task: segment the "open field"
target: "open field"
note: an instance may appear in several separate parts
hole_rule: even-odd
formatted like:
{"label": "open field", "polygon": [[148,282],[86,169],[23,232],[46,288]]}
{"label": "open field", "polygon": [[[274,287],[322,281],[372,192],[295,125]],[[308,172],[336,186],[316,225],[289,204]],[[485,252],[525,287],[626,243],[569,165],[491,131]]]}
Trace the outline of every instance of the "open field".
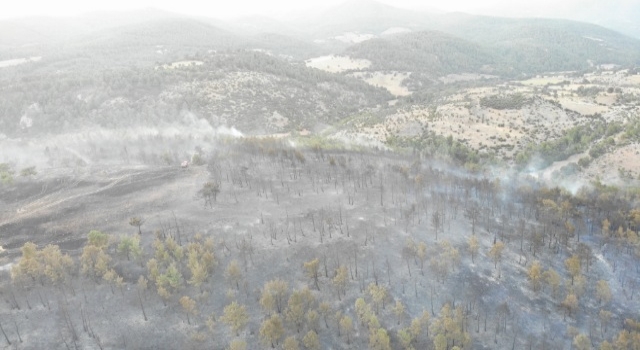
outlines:
{"label": "open field", "polygon": [[360,70],[368,67],[372,64],[370,61],[363,59],[353,59],[349,57],[345,56],[339,56],[331,55],[329,56],[324,56],[311,59],[305,62],[308,67],[320,69],[329,72],[335,73],[342,72],[350,70]]}
{"label": "open field", "polygon": [[409,73],[395,72],[381,72],[375,71],[373,72],[361,72],[351,73],[350,76],[361,79],[374,86],[382,87],[388,90],[393,96],[409,96],[411,93],[407,87],[403,85],[404,80],[410,75]]}
{"label": "open field", "polygon": [[39,61],[43,58],[39,56],[34,56],[34,57],[6,60],[0,61],[0,68],[15,66],[23,64],[30,62],[35,62]]}

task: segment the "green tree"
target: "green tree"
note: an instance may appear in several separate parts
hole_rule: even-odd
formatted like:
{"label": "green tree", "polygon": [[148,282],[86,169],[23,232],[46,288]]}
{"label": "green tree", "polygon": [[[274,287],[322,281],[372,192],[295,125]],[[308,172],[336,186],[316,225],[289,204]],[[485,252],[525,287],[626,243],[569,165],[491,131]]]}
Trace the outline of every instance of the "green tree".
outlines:
{"label": "green tree", "polygon": [[391,350],[390,341],[389,335],[386,330],[382,328],[378,328],[378,329],[370,333],[369,340],[369,348],[372,350]]}
{"label": "green tree", "polygon": [[469,237],[468,242],[468,249],[470,253],[472,258],[472,262],[475,263],[475,256],[477,255],[479,248],[479,243],[477,237],[473,235]]}
{"label": "green tree", "polygon": [[306,289],[298,290],[294,291],[289,298],[287,305],[286,314],[286,318],[289,323],[296,328],[299,333],[305,321],[305,316],[307,311],[311,305],[313,303],[314,299],[309,289],[305,288]]}
{"label": "green tree", "polygon": [[197,314],[196,302],[188,296],[184,296],[179,299],[180,304],[187,315],[188,323],[190,326],[190,315],[196,316]]}
{"label": "green tree", "polygon": [[211,208],[213,207],[213,202],[217,202],[217,197],[220,192],[220,184],[217,182],[209,181],[204,184],[200,191],[200,195],[201,194],[205,200],[205,209],[208,202]]}
{"label": "green tree", "polygon": [[400,324],[406,312],[405,307],[400,300],[396,300],[395,307],[394,305],[393,311],[396,316],[398,325]]}
{"label": "green tree", "polygon": [[247,343],[245,340],[239,339],[234,339],[230,344],[228,349],[231,350],[246,350],[247,348]]}
{"label": "green tree", "polygon": [[447,348],[447,340],[445,336],[446,335],[439,333],[441,334],[437,334],[434,339],[434,346],[436,350],[446,350]]}
{"label": "green tree", "polygon": [[319,329],[319,321],[320,317],[317,311],[315,310],[308,310],[306,314],[306,319],[307,329],[309,329],[313,330],[317,332]]}
{"label": "green tree", "polygon": [[9,166],[7,163],[0,163],[0,183],[2,184],[11,185],[13,182],[13,176],[14,172]]}
{"label": "green tree", "polygon": [[140,275],[138,281],[137,280],[136,290],[138,298],[139,303],[142,311],[143,312],[144,320],[147,321],[147,317],[146,314],[142,300],[142,296],[146,291],[148,287],[148,280],[142,275]]}
{"label": "green tree", "polygon": [[598,299],[598,302],[602,304],[603,303],[607,304],[611,301],[612,295],[610,288],[608,284],[605,280],[599,280],[596,285],[596,295]]}
{"label": "green tree", "polygon": [[568,294],[565,299],[562,303],[562,305],[570,316],[578,309],[578,299],[575,294]]}
{"label": "green tree", "polygon": [[294,336],[290,336],[286,338],[285,339],[283,343],[283,350],[299,350],[299,344],[295,337]]}
{"label": "green tree", "polygon": [[134,237],[128,236],[122,236],[118,245],[118,252],[121,254],[126,256],[129,261],[132,254],[136,258],[142,255],[142,251],[140,245],[140,241],[139,237],[135,236]]}
{"label": "green tree", "polygon": [[68,280],[68,277],[74,265],[73,259],[68,255],[61,252],[59,246],[48,244],[40,253],[40,258],[43,269],[44,275],[52,285],[57,285]]}
{"label": "green tree", "polygon": [[239,290],[239,282],[240,282],[242,278],[242,274],[241,269],[237,260],[233,259],[229,264],[225,272],[225,276],[229,282],[233,285],[235,285],[236,289]]}
{"label": "green tree", "polygon": [[94,278],[94,280],[102,277],[110,269],[109,264],[111,260],[110,256],[105,252],[104,248],[91,244],[87,244],[83,249],[80,259],[81,269],[82,273]]}
{"label": "green tree", "polygon": [[11,274],[13,280],[18,281],[25,278],[30,278],[34,283],[43,273],[43,267],[38,258],[38,252],[37,245],[31,242],[26,242],[21,248],[22,255],[17,264],[12,267]]}
{"label": "green tree", "polygon": [[613,346],[608,341],[604,340],[600,345],[599,350],[614,350]]}
{"label": "green tree", "polygon": [[376,313],[379,312],[379,306],[385,307],[385,301],[388,295],[387,289],[383,286],[380,285],[376,285],[372,282],[368,287],[369,294],[371,295],[373,303],[376,308]]}
{"label": "green tree", "polygon": [[614,341],[614,348],[617,350],[625,350],[629,348],[629,346],[631,339],[631,335],[629,331],[627,330],[621,330],[615,338]]}
{"label": "green tree", "polygon": [[369,305],[367,304],[363,298],[358,298],[355,302],[355,309],[358,319],[363,326],[368,320],[371,313],[371,309]]}
{"label": "green tree", "polygon": [[410,330],[406,329],[401,329],[397,331],[397,336],[403,349],[408,350],[413,350],[415,349],[412,344],[413,340],[413,336]]}
{"label": "green tree", "polygon": [[261,306],[265,312],[270,313],[275,309],[277,313],[281,313],[285,305],[285,301],[287,297],[288,291],[288,283],[281,279],[276,279],[266,283],[262,291],[260,301]]}
{"label": "green tree", "polygon": [[[191,273],[191,277],[189,281],[189,284],[199,287],[209,279],[213,270],[217,264],[213,251],[214,247],[213,241],[209,239],[205,242],[201,242],[201,237],[197,236],[187,247],[187,253],[188,267]],[[171,249],[176,250],[179,248],[173,246],[176,244],[171,244],[172,248]]]}
{"label": "green tree", "polygon": [[542,267],[539,261],[534,261],[528,271],[528,278],[534,291],[537,292],[540,288],[543,276],[543,272]]}
{"label": "green tree", "polygon": [[312,279],[317,290],[320,290],[319,285],[319,260],[320,259],[316,258],[312,260],[307,262],[304,262],[303,266],[306,274],[308,278]]}
{"label": "green tree", "polygon": [[113,293],[114,293],[113,287],[115,286],[119,288],[122,294],[122,288],[124,285],[124,281],[123,277],[119,275],[116,271],[112,269],[108,269],[102,276],[102,279],[106,281],[110,286],[112,294]]}
{"label": "green tree", "polygon": [[427,246],[425,242],[421,242],[417,245],[416,250],[416,255],[418,258],[420,262],[421,272],[422,275],[424,275],[424,264],[427,258]]}
{"label": "green tree", "polygon": [[20,171],[20,175],[23,177],[26,177],[33,176],[37,175],[36,167],[34,166],[29,167],[24,168]]}
{"label": "green tree", "polygon": [[552,295],[557,298],[562,279],[560,276],[554,269],[550,268],[548,270],[544,272],[544,276],[543,276],[546,283],[546,284],[550,286],[552,291]]}
{"label": "green tree", "polygon": [[94,230],[93,230],[88,233],[88,240],[87,245],[89,245],[97,247],[101,249],[104,249],[108,247],[110,239],[109,235],[100,231]]}
{"label": "green tree", "polygon": [[309,350],[319,350],[320,348],[320,341],[318,336],[316,332],[312,330],[309,330],[303,338],[303,343],[306,349]]}
{"label": "green tree", "polygon": [[601,333],[606,333],[609,323],[610,322],[613,315],[613,313],[609,311],[602,309],[599,312],[599,317],[601,328]]}
{"label": "green tree", "polygon": [[502,242],[498,241],[492,247],[489,252],[489,257],[493,260],[494,264],[494,268],[496,268],[498,263],[501,261],[504,248],[504,244]]}
{"label": "green tree", "polygon": [[590,341],[588,336],[584,334],[579,334],[573,338],[573,346],[574,344],[576,350],[591,350],[591,341]]}
{"label": "green tree", "polygon": [[177,267],[176,263],[172,262],[166,270],[165,272],[159,275],[156,281],[157,285],[167,289],[167,291],[174,292],[178,290],[182,286],[183,282],[182,274]]}
{"label": "green tree", "polygon": [[350,344],[351,337],[354,327],[352,319],[349,316],[345,315],[340,318],[339,326],[341,331],[341,332],[347,339],[347,344]]}
{"label": "green tree", "polygon": [[139,217],[131,217],[129,220],[129,225],[138,228],[138,234],[141,235],[141,227],[144,223],[145,221],[143,218]]}
{"label": "green tree", "polygon": [[274,314],[263,322],[260,329],[260,336],[262,343],[266,346],[270,345],[273,349],[280,339],[284,334],[284,329],[280,315]]}
{"label": "green tree", "polygon": [[221,321],[229,326],[238,337],[240,331],[245,327],[249,319],[249,317],[245,306],[239,304],[235,301],[225,307],[223,311],[223,314],[220,318]]}
{"label": "green tree", "polygon": [[321,302],[318,308],[319,315],[324,319],[325,327],[329,328],[327,319],[332,312],[332,310],[331,305],[327,302]]}
{"label": "green tree", "polygon": [[571,280],[572,286],[574,282],[574,278],[580,274],[581,270],[581,268],[580,259],[578,255],[572,255],[571,257],[565,260],[565,266],[570,274],[572,278]]}
{"label": "green tree", "polygon": [[347,266],[341,265],[336,271],[335,277],[334,277],[332,281],[337,290],[339,300],[341,300],[341,294],[345,294],[348,281],[349,278]]}

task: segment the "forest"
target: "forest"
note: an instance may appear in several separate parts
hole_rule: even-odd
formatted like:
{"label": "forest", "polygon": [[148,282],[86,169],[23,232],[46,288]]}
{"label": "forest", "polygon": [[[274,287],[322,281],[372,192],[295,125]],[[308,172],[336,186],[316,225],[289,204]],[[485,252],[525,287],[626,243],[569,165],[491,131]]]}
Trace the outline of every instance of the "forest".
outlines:
{"label": "forest", "polygon": [[[48,240],[45,226],[27,218],[20,227],[31,227],[29,236],[19,235],[4,248],[20,247],[17,263],[10,268],[10,280],[1,286],[6,307],[0,322],[6,343],[38,347],[59,344],[57,348],[152,348],[159,347],[239,349],[260,348],[307,349],[327,348],[421,349],[534,348],[635,349],[640,342],[637,288],[640,256],[638,192],[594,183],[576,193],[547,186],[521,174],[498,180],[453,166],[422,153],[404,155],[322,148],[295,148],[281,139],[226,139],[225,147],[200,155],[206,162],[152,185],[129,185],[125,182],[80,199],[84,204],[67,210],[72,218],[86,216],[95,206],[118,202],[118,198],[157,192],[176,183],[197,182],[193,193],[183,194],[182,208],[149,202],[111,217],[109,227],[85,227],[85,239],[71,246]],[[32,181],[23,179],[1,188],[7,195],[8,186],[29,187]],[[161,174],[174,171],[159,167]]]}

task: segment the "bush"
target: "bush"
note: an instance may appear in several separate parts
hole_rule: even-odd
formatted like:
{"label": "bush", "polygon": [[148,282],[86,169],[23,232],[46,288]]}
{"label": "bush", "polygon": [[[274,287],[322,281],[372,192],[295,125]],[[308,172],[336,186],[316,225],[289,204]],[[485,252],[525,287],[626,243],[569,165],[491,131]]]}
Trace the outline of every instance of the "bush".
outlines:
{"label": "bush", "polygon": [[531,103],[532,100],[519,93],[515,94],[503,95],[496,95],[485,97],[480,100],[480,104],[485,107],[490,108],[501,110],[510,109],[519,109],[526,105]]}

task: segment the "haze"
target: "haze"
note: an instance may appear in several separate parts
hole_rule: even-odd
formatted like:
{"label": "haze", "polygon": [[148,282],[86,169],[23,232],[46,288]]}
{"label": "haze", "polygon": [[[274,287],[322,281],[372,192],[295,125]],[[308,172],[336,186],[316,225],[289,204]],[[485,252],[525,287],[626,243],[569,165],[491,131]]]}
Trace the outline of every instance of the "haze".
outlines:
{"label": "haze", "polygon": [[[205,2],[193,0],[184,1],[166,0],[134,0],[94,1],[66,0],[56,1],[30,0],[9,3],[4,5],[0,18],[11,18],[31,16],[67,16],[96,11],[122,11],[152,7],[169,11],[194,15],[202,15],[219,18],[228,18],[257,15],[263,15],[279,17],[298,12],[332,7],[344,2],[343,0],[329,0],[320,2],[288,0],[262,1],[257,0],[221,1]],[[397,7],[418,10],[451,12],[455,11],[479,14],[488,14],[508,16],[537,16],[552,17],[561,16],[565,17],[572,12],[579,14],[583,13],[585,9],[602,8],[603,0],[582,1],[578,0],[565,0],[561,1],[545,0],[536,1],[524,0],[509,1],[499,0],[467,0],[437,1],[403,0],[396,1],[388,0],[382,0],[381,2]],[[624,8],[634,4],[632,0],[606,1],[607,9]]]}

